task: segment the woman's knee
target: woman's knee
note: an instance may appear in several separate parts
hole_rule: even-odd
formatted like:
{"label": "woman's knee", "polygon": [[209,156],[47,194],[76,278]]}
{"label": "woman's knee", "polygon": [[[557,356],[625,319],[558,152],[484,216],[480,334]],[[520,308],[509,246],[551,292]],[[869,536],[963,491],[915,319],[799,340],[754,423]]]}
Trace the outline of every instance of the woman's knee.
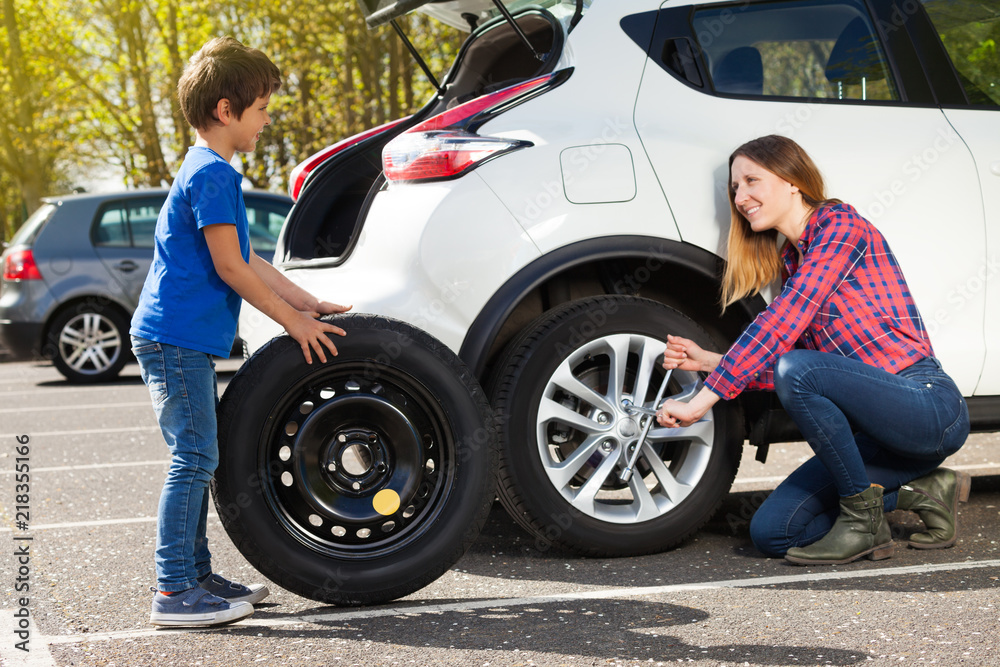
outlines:
{"label": "woman's knee", "polygon": [[790,545],[784,530],[780,530],[771,517],[765,512],[758,510],[751,519],[749,530],[751,540],[757,550],[769,557],[783,557]]}
{"label": "woman's knee", "polygon": [[807,359],[810,351],[802,350],[791,350],[778,358],[774,368],[773,382],[779,398],[784,399],[799,390],[799,384],[804,375],[809,369]]}

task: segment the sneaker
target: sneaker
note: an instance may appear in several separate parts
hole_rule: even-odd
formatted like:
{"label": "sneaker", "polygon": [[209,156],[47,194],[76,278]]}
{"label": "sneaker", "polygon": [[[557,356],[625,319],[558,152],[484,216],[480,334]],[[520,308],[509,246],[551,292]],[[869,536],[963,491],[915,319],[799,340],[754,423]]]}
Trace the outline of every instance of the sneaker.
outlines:
{"label": "sneaker", "polygon": [[200,582],[200,587],[212,594],[231,603],[244,602],[255,604],[265,599],[269,594],[268,588],[262,584],[254,584],[248,587],[228,580],[220,575],[213,573]]}
{"label": "sneaker", "polygon": [[199,586],[167,596],[159,592],[154,596],[150,618],[150,624],[161,626],[214,626],[233,622],[249,616],[254,612],[253,606],[246,602],[229,602],[212,594]]}

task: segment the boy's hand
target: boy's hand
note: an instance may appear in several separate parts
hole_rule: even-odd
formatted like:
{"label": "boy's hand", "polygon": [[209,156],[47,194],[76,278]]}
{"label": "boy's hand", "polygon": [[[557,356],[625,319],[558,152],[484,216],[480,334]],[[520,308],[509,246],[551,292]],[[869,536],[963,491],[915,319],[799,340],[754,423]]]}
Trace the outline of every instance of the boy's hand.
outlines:
{"label": "boy's hand", "polygon": [[[316,319],[321,313],[298,311],[298,316],[286,329],[287,333],[300,344],[305,359],[308,364],[312,365],[312,351],[315,350],[317,357],[324,364],[327,360],[324,348],[330,352],[332,356],[337,356],[338,352],[336,346],[327,334],[332,333],[342,336],[346,335],[345,331],[339,327]],[[342,310],[332,312],[344,312]]]}
{"label": "boy's hand", "polygon": [[344,306],[324,301],[319,301],[316,306],[315,309],[319,315],[335,314],[349,311],[354,306]]}

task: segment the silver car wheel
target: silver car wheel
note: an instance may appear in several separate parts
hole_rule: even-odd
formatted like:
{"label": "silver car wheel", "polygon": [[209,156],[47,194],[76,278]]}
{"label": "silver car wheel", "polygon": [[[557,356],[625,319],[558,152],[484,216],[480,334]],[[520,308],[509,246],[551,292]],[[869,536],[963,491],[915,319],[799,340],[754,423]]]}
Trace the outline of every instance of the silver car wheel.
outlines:
{"label": "silver car wheel", "polygon": [[69,368],[78,373],[85,375],[94,375],[106,372],[114,365],[122,354],[123,342],[122,337],[115,323],[103,314],[94,312],[84,312],[70,319],[61,329],[58,340],[59,354]]}
{"label": "silver car wheel", "polygon": [[[550,377],[540,400],[536,425],[538,454],[550,483],[575,509],[598,520],[621,524],[643,522],[663,516],[684,500],[699,484],[708,466],[715,438],[715,426],[711,411],[700,421],[687,428],[663,428],[654,423],[641,449],[635,473],[626,485],[617,478],[625,466],[641,432],[644,419],[652,418],[630,413],[623,406],[623,399],[650,409],[663,376],[657,362],[667,343],[648,336],[623,333],[597,338],[572,351]],[[665,396],[686,402],[700,389],[700,376],[695,372],[674,371]]]}

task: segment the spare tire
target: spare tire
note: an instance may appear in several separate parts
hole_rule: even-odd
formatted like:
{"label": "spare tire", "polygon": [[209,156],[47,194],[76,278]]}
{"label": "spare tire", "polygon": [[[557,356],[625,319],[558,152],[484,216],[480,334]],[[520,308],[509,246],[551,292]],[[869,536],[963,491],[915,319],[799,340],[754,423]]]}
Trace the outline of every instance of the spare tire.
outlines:
{"label": "spare tire", "polygon": [[347,336],[334,338],[340,354],[323,363],[306,364],[299,345],[288,336],[277,337],[251,357],[230,382],[219,404],[220,463],[212,487],[217,510],[229,536],[246,559],[265,576],[286,589],[313,600],[342,605],[378,604],[404,596],[434,581],[460,559],[480,533],[494,499],[497,461],[496,431],[488,401],[469,369],[448,347],[425,332],[393,319],[352,313],[324,318],[347,330]]}

